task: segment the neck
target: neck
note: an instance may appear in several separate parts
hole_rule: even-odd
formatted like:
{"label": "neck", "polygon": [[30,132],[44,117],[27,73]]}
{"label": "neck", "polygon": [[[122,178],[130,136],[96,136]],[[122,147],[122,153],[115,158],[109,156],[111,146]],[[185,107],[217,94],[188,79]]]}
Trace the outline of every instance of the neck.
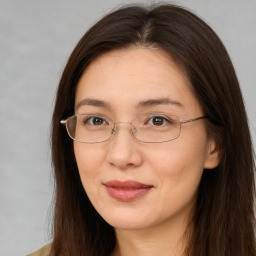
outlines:
{"label": "neck", "polygon": [[185,248],[187,244],[187,230],[188,222],[184,220],[180,222],[170,223],[169,224],[165,223],[156,227],[152,227],[141,230],[130,230],[116,229],[117,245],[112,255],[110,256],[153,256],[157,255],[166,256],[183,256]]}

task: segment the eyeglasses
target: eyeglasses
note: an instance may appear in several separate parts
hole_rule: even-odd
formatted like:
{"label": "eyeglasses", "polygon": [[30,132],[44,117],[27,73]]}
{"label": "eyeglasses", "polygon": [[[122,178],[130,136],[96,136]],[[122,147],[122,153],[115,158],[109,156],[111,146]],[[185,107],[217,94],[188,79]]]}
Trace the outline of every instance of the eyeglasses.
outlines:
{"label": "eyeglasses", "polygon": [[126,122],[114,121],[110,118],[106,116],[100,115],[94,115],[80,114],[74,115],[70,117],[65,120],[60,121],[61,124],[65,124],[68,133],[71,138],[75,141],[83,143],[101,143],[109,140],[114,133],[115,133],[117,129],[117,125],[122,123],[131,125],[131,131],[134,137],[138,140],[142,142],[149,143],[161,143],[170,141],[174,140],[178,138],[181,132],[181,124],[184,124],[207,118],[207,116],[203,116],[192,119],[186,120],[182,120],[177,116],[171,114],[161,113],[156,113],[152,114],[143,114],[136,117],[130,122]]}

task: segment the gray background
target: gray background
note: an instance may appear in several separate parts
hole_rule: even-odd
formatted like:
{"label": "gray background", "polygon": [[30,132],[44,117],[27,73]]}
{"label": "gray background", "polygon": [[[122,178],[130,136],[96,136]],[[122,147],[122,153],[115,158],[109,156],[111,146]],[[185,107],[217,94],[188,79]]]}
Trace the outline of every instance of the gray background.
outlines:
{"label": "gray background", "polygon": [[[131,3],[131,1],[69,0],[0,0],[0,208],[0,256],[24,255],[40,247],[49,241],[50,221],[50,207],[52,195],[52,183],[49,143],[49,131],[51,114],[54,103],[54,98],[57,84],[66,61],[71,51],[86,29],[105,13],[121,3]],[[191,9],[210,24],[224,42],[231,56],[240,81],[248,112],[253,138],[256,139],[256,112],[254,99],[256,95],[255,77],[256,57],[256,0],[181,0],[175,2]],[[140,1],[146,3],[151,1]]]}

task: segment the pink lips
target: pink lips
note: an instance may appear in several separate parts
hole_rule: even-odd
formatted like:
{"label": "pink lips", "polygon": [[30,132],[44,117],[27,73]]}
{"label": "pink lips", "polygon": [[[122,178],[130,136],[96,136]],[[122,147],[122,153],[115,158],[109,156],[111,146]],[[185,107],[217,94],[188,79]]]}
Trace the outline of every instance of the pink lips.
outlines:
{"label": "pink lips", "polygon": [[114,180],[108,182],[104,184],[109,195],[117,200],[126,202],[131,201],[143,196],[149,192],[153,187],[152,185],[143,184],[135,181],[120,181]]}

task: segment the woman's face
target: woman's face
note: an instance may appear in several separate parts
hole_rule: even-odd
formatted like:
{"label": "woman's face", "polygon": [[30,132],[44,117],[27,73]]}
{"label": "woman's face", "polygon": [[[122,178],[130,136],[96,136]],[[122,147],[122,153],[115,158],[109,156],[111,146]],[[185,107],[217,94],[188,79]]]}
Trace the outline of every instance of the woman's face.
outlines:
{"label": "woman's face", "polygon": [[[176,140],[163,143],[143,143],[134,138],[128,123],[117,124],[117,129],[111,139],[103,143],[89,144],[74,142],[75,155],[82,183],[89,198],[96,210],[109,224],[119,229],[143,229],[156,226],[171,224],[187,220],[195,202],[197,190],[204,168],[210,169],[216,167],[218,163],[218,155],[215,149],[215,142],[207,136],[204,119],[182,125],[181,134]],[[77,86],[75,102],[75,114],[82,114],[87,113],[107,116],[116,121],[128,122],[140,114],[157,113],[170,113],[178,116],[182,120],[194,118],[204,115],[198,101],[192,91],[190,83],[180,68],[161,50],[139,47],[124,50],[115,50],[100,56],[91,63],[83,74]]]}

